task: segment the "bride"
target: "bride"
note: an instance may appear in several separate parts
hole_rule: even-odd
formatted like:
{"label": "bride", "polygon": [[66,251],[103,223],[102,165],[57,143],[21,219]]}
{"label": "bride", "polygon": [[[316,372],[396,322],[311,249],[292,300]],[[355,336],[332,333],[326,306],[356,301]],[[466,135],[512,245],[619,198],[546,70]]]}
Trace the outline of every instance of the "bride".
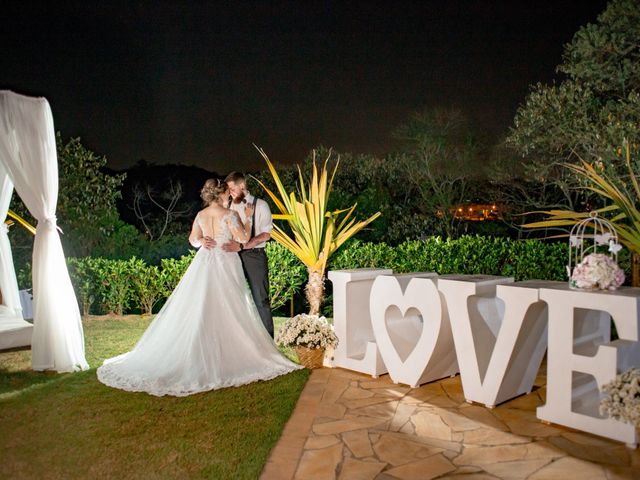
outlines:
{"label": "bride", "polygon": [[228,204],[229,194],[225,183],[210,178],[202,189],[201,197],[208,206],[196,215],[189,241],[196,247],[201,246],[206,239],[213,238],[217,247],[200,249],[172,294],[132,351],[107,360],[97,371],[98,379],[104,384],[127,391],[144,392],[159,396],[166,395],[183,396],[219,388],[242,385],[259,380],[266,380],[302,368],[284,357],[277,349],[262,323],[245,280],[240,259],[236,253],[225,252],[221,246],[232,239],[241,242],[247,242],[251,229],[252,205],[248,205],[245,210],[247,221],[243,226],[237,213],[222,206]]}

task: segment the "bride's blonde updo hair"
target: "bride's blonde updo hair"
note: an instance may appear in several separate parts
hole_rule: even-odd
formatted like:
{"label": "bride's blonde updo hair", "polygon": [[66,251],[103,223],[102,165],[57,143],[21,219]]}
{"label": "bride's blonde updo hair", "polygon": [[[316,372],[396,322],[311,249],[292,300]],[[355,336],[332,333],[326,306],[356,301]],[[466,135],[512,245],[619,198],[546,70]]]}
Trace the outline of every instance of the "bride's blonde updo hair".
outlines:
{"label": "bride's blonde updo hair", "polygon": [[201,197],[205,204],[209,205],[217,201],[217,200],[227,189],[227,184],[217,179],[208,179],[205,183],[201,191]]}

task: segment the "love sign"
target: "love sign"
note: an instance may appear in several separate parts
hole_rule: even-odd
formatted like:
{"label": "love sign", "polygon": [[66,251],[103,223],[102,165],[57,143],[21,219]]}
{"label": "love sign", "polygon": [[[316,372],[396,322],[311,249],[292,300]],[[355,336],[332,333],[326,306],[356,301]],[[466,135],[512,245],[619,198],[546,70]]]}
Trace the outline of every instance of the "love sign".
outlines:
{"label": "love sign", "polygon": [[[545,352],[548,358],[547,404],[538,408],[537,415],[541,419],[622,441],[635,447],[639,441],[634,426],[598,415],[597,407],[601,387],[626,368],[640,366],[639,317],[640,289],[624,288],[613,292],[603,291],[589,292],[570,290],[565,282],[530,281],[517,283],[510,277],[457,275],[439,276],[432,273],[393,275],[390,270],[368,270],[329,271],[334,290],[334,326],[340,342],[334,354],[333,365],[377,376],[388,372],[394,382],[415,386],[459,373],[466,400],[491,407],[522,394],[530,393]],[[610,327],[613,318],[620,339],[610,342]]]}

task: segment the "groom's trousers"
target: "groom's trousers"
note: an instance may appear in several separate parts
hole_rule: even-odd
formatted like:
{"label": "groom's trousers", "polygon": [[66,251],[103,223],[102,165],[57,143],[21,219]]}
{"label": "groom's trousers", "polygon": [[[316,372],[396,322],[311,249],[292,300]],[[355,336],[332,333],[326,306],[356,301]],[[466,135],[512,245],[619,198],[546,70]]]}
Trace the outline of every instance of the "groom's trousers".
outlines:
{"label": "groom's trousers", "polygon": [[274,335],[274,329],[269,296],[268,260],[264,248],[241,250],[239,253],[242,263],[244,272],[249,284],[253,298],[262,321],[266,329],[273,339]]}

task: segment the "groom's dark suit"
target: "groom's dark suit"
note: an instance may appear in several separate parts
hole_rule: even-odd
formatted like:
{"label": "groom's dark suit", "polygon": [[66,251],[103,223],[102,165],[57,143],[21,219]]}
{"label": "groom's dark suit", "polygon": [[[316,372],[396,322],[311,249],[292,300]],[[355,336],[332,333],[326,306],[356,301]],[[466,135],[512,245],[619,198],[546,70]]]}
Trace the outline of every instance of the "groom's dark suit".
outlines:
{"label": "groom's dark suit", "polygon": [[[269,295],[268,261],[265,250],[266,241],[249,249],[244,249],[239,252],[244,272],[249,284],[253,298],[265,328],[273,338],[274,330]],[[246,198],[247,203],[254,203],[254,209],[251,233],[251,239],[262,233],[270,233],[272,229],[272,218],[268,204],[264,200],[256,198],[249,194]],[[239,213],[244,222],[244,213],[245,203],[232,203],[230,207]]]}

